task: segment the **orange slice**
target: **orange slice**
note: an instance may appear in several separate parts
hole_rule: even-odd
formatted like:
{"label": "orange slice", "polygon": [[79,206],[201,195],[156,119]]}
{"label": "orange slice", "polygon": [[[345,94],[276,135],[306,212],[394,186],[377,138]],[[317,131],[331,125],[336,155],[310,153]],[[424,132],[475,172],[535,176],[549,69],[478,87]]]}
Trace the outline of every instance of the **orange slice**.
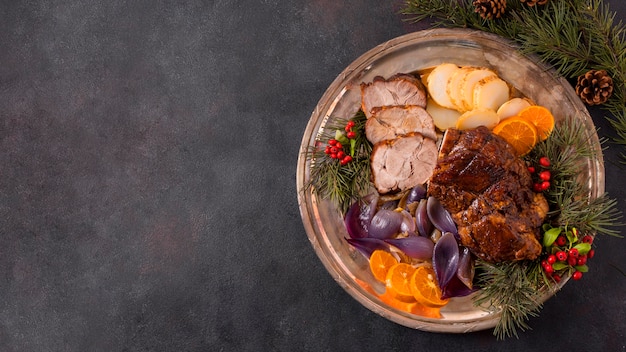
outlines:
{"label": "orange slice", "polygon": [[525,119],[530,122],[536,127],[538,135],[538,140],[541,141],[545,140],[550,134],[554,128],[555,124],[554,116],[552,114],[548,109],[542,106],[537,105],[533,105],[528,107],[521,110],[518,116]]}
{"label": "orange slice", "polygon": [[410,303],[404,302],[397,299],[387,290],[384,294],[378,296],[382,302],[394,308],[413,314],[425,317],[434,318],[441,318],[440,308],[427,307],[421,304],[414,301]]}
{"label": "orange slice", "polygon": [[419,267],[414,272],[410,280],[410,286],[414,297],[417,302],[427,307],[435,308],[439,308],[444,306],[448,303],[449,299],[441,299],[441,291],[436,281],[434,270],[427,267]]}
{"label": "orange slice", "polygon": [[536,128],[532,122],[530,122],[524,118],[518,117],[511,117],[504,120],[494,127],[493,132],[503,138],[514,147],[518,155],[525,155],[533,148],[538,141],[538,133]]}
{"label": "orange slice", "polygon": [[383,294],[379,294],[366,282],[355,277],[355,282],[368,292],[377,297],[384,303],[394,308],[413,314],[425,317],[434,318],[441,318],[440,308],[434,308],[426,307],[414,301],[411,303],[403,302],[395,298],[389,291],[385,291]]}
{"label": "orange slice", "polygon": [[384,250],[375,250],[370,257],[369,263],[370,269],[373,275],[378,281],[385,282],[389,269],[393,266],[398,263],[397,259],[393,255],[388,252]]}
{"label": "orange slice", "polygon": [[416,269],[412,266],[406,263],[398,263],[391,267],[388,272],[385,281],[387,290],[397,299],[403,302],[414,302],[415,300],[410,285],[411,278]]}

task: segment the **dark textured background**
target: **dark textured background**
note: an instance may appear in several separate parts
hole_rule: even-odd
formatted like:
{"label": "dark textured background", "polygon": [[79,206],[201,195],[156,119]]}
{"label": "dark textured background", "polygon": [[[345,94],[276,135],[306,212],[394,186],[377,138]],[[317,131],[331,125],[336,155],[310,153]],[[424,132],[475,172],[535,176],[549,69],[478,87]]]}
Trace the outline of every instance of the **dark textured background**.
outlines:
{"label": "dark textured background", "polygon": [[[547,349],[554,351],[626,351],[626,276],[625,240],[602,237],[591,265],[593,272],[577,283],[569,285],[545,306],[540,317],[529,321],[533,329],[518,338],[498,343],[489,331],[460,335],[428,333],[399,326],[365,309],[340,288],[325,270],[308,241],[299,216],[295,185],[296,160],[302,134],[315,104],[338,73],[360,55],[383,41],[428,26],[407,24],[397,12],[402,1],[266,0],[253,2],[211,1],[32,0],[0,2],[0,351],[375,351],[400,350],[525,351]],[[620,150],[612,146],[606,153],[607,191],[626,209],[622,166],[616,164]],[[620,0],[608,0],[620,20],[626,17],[626,4]],[[611,135],[602,113],[593,112],[602,136]]]}

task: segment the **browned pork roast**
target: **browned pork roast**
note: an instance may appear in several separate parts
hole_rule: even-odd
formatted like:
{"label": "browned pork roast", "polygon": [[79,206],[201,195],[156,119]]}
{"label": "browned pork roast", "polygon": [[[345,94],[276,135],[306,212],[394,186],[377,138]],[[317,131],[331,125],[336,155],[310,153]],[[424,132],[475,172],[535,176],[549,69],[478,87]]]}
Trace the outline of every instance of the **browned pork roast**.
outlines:
{"label": "browned pork roast", "polygon": [[375,77],[371,83],[361,83],[361,107],[366,116],[370,119],[373,108],[385,106],[393,106],[416,105],[425,108],[427,103],[427,90],[419,79],[410,74],[399,73],[387,79],[379,76]]}
{"label": "browned pork roast", "polygon": [[541,252],[540,235],[539,228],[548,212],[548,204],[542,194],[532,191],[532,179],[524,162],[515,156],[515,151],[507,142],[484,127],[463,131],[448,129],[444,136],[437,164],[428,185],[428,194],[437,198],[451,214],[457,225],[462,244],[467,247],[476,255],[489,262],[512,261],[537,258]]}
{"label": "browned pork roast", "polygon": [[414,105],[408,106],[386,106],[373,108],[371,117],[367,121],[365,128],[367,138],[373,145],[383,140],[389,140],[413,132],[419,133],[426,137],[436,140],[435,126],[432,117],[424,108]]}
{"label": "browned pork roast", "polygon": [[435,166],[437,159],[437,147],[433,139],[424,137],[418,133],[409,133],[409,134],[390,140],[381,141],[374,145],[371,155],[371,167],[374,184],[380,194],[395,192],[409,189],[419,184],[425,183],[431,175]]}

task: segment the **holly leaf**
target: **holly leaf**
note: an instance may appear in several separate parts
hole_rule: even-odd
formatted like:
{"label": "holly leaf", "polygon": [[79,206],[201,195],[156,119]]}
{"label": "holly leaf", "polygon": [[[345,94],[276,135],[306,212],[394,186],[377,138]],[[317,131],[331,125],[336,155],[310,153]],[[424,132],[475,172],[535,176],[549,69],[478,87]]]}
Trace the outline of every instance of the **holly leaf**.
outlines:
{"label": "holly leaf", "polygon": [[551,246],[556,240],[561,232],[561,228],[556,227],[558,228],[552,228],[548,230],[544,233],[543,240],[543,246],[547,248]]}

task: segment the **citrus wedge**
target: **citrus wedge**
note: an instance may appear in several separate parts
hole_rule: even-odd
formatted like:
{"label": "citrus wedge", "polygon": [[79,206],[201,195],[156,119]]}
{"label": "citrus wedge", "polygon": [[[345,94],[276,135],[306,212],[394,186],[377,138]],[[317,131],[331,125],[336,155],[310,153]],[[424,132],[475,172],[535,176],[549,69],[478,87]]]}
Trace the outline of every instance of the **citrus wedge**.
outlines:
{"label": "citrus wedge", "polygon": [[527,107],[519,112],[518,116],[527,120],[531,122],[536,127],[539,141],[545,140],[550,134],[554,128],[555,124],[554,117],[550,111],[545,107],[537,105]]}
{"label": "citrus wedge", "polygon": [[414,302],[415,300],[410,285],[411,278],[416,269],[412,266],[406,263],[398,263],[391,267],[388,272],[385,281],[387,290],[393,295],[393,297],[403,302]]}
{"label": "citrus wedge", "polygon": [[517,116],[508,118],[499,123],[493,130],[493,133],[502,137],[515,149],[518,155],[525,155],[533,148],[538,141],[538,135],[537,130],[533,123],[523,118]]}
{"label": "citrus wedge", "polygon": [[391,267],[398,263],[397,259],[393,255],[388,252],[384,250],[375,250],[370,257],[369,263],[370,269],[373,275],[378,281],[385,282],[386,278],[388,272]]}
{"label": "citrus wedge", "polygon": [[448,303],[449,299],[441,299],[441,291],[436,281],[434,270],[428,267],[418,267],[413,274],[410,280],[410,286],[414,299],[419,303],[427,307],[434,308],[439,308],[444,306]]}

